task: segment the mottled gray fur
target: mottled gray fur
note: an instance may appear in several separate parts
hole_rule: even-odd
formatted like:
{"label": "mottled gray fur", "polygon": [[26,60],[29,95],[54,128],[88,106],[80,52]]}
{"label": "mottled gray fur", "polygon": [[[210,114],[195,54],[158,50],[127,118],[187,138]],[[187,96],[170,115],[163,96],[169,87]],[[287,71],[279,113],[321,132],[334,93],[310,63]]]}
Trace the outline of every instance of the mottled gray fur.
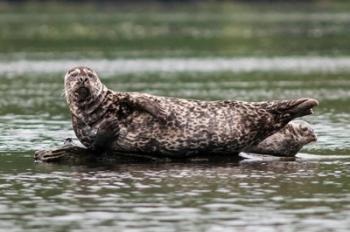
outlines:
{"label": "mottled gray fur", "polygon": [[120,92],[114,92],[103,85],[94,71],[86,67],[77,67],[68,71],[65,77],[65,89],[66,99],[72,114],[73,127],[77,137],[86,147],[96,150],[110,150],[130,152],[147,153],[172,156],[185,156],[206,153],[236,154],[248,147],[252,147],[283,128],[294,118],[304,116],[312,113],[311,108],[318,104],[317,100],[304,98],[300,99],[264,102],[248,102],[228,100],[222,101],[204,101],[156,96],[142,93]]}
{"label": "mottled gray fur", "polygon": [[268,137],[258,144],[254,146],[243,149],[246,152],[262,154],[267,154],[277,156],[294,156],[301,150],[304,145],[317,141],[317,137],[314,132],[310,124],[304,121],[299,120],[295,120],[290,122],[283,128],[277,132]]}

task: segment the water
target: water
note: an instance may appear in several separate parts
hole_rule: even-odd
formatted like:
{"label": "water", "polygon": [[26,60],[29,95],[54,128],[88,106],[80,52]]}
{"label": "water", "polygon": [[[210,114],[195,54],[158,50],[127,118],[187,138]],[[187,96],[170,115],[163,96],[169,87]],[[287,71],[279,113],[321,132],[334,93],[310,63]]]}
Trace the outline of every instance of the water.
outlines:
{"label": "water", "polygon": [[[349,22],[348,5],[298,4],[285,8],[284,4],[253,5],[238,4],[232,5],[225,4],[167,7],[154,6],[150,7],[132,6],[128,8],[106,9],[102,13],[88,6],[63,8],[59,5],[44,5],[14,9],[0,4],[0,227],[0,231],[147,231],[350,231],[350,115]],[[208,100],[221,99],[235,99],[251,101],[313,97],[321,101],[314,115],[303,118],[314,126],[319,142],[304,147],[297,161],[247,160],[237,163],[156,163],[126,164],[117,163],[103,166],[96,164],[70,166],[66,165],[34,163],[33,156],[35,150],[61,145],[66,137],[74,137],[69,114],[63,95],[63,77],[66,70],[76,64],[85,64],[97,70],[105,84],[112,89],[122,91],[138,91],[161,95]]]}
{"label": "water", "polygon": [[181,164],[145,165],[116,165],[107,169],[88,169],[84,167],[65,167],[46,165],[38,165],[32,169],[20,172],[8,169],[8,174],[2,174],[1,189],[3,193],[1,199],[2,205],[1,209],[2,229],[12,231],[24,230],[43,231],[62,231],[66,230],[83,231],[95,230],[110,231],[122,230],[131,231],[220,231],[224,230],[265,231],[318,231],[322,230],[331,231],[335,226],[339,232],[348,230],[349,203],[350,199],[348,178],[350,162],[328,162],[322,163],[309,161],[305,163],[273,163],[209,165]]}
{"label": "water", "polygon": [[52,60],[36,61],[28,60],[21,60],[6,62],[0,62],[0,72],[8,75],[8,76],[28,73],[60,73],[68,67],[73,67],[78,65],[82,65],[90,67],[95,67],[95,70],[104,75],[110,76],[117,73],[133,73],[156,72],[236,72],[272,72],[281,71],[285,72],[298,70],[298,72],[329,72],[350,71],[350,58],[346,57],[321,57],[306,56],[302,57],[276,57],[270,58],[264,57],[226,58],[185,58],[137,59],[104,59]]}

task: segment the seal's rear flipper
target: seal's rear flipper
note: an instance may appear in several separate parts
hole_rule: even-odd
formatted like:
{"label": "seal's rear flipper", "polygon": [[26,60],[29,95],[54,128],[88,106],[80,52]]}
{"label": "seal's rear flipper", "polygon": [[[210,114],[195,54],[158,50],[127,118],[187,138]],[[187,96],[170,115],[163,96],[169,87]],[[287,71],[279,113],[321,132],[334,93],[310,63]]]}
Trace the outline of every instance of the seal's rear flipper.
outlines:
{"label": "seal's rear flipper", "polygon": [[267,106],[267,110],[272,113],[277,115],[281,120],[281,121],[285,121],[287,122],[295,118],[304,116],[309,115],[313,113],[312,108],[318,105],[319,103],[316,99],[308,98],[299,98],[301,99],[292,100],[288,100],[278,101],[270,103],[271,105]]}
{"label": "seal's rear flipper", "polygon": [[287,111],[287,113],[290,113],[293,118],[300,117],[312,114],[313,112],[312,108],[319,105],[319,103],[317,100],[309,98],[300,98],[302,99],[298,99],[293,102],[294,103]]}

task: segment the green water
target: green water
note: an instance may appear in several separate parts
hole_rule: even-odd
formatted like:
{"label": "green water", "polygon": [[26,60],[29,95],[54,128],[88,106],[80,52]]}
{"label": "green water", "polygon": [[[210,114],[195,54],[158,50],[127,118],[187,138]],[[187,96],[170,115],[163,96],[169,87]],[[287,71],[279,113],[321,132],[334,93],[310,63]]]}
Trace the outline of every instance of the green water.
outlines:
{"label": "green water", "polygon": [[[350,125],[350,69],[338,69],[320,60],[320,71],[303,68],[288,69],[272,67],[263,71],[207,71],[206,66],[221,67],[212,57],[227,59],[238,57],[290,57],[296,60],[302,58],[324,56],[334,59],[341,56],[347,58],[349,51],[348,43],[350,18],[347,14],[349,7],[346,3],[331,4],[325,3],[312,5],[261,5],[229,4],[205,5],[127,6],[95,10],[91,5],[63,7],[59,5],[28,6],[15,8],[4,5],[0,7],[0,179],[0,231],[246,231],[349,231],[350,227]],[[100,72],[102,80],[109,88],[120,91],[138,91],[161,95],[212,100],[217,99],[235,99],[251,101],[305,97],[315,97],[321,102],[314,115],[304,118],[313,125],[319,141],[305,147],[301,152],[320,156],[312,161],[302,157],[296,161],[281,162],[244,161],[240,163],[160,164],[112,164],[108,166],[74,166],[33,163],[34,150],[60,145],[66,137],[73,137],[69,113],[63,97],[63,75],[70,64],[65,67],[67,59],[76,64],[84,63],[88,57],[97,63],[92,67]],[[96,62],[105,59],[131,60],[141,58],[131,69],[108,72],[116,68]],[[206,61],[196,71],[180,71],[176,67],[186,65],[188,56]],[[154,60],[161,66],[161,58],[177,57],[162,69],[146,70],[147,61]],[[33,71],[35,65],[44,72]],[[32,61],[26,66],[23,61]]]}

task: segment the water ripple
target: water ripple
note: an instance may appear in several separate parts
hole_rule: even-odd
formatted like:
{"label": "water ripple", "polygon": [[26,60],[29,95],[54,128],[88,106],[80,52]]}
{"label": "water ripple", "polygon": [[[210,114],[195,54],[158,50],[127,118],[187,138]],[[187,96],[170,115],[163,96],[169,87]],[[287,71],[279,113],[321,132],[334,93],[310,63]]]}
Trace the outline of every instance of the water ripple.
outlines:
{"label": "water ripple", "polygon": [[[346,180],[349,164],[336,164],[338,173],[333,171],[334,163],[300,163],[286,162],[277,164],[275,169],[261,163],[241,165],[212,166],[208,165],[117,165],[109,170],[78,170],[49,172],[51,167],[47,167],[48,172],[35,173],[34,170],[10,175],[0,171],[0,189],[3,193],[0,199],[1,207],[0,218],[7,221],[4,226],[40,231],[55,229],[73,228],[77,231],[90,231],[97,228],[101,230],[110,228],[124,230],[142,229],[144,231],[173,231],[174,226],[183,231],[199,230],[203,227],[216,229],[243,228],[247,231],[253,231],[259,228],[274,228],[285,229],[292,225],[302,231],[310,231],[317,221],[325,228],[332,228],[342,215],[349,215],[347,206],[350,202],[349,185]],[[16,225],[9,218],[22,218],[22,225]],[[348,228],[347,224],[341,224],[339,230]],[[330,190],[328,183],[341,183],[341,185],[333,185]],[[338,217],[334,217],[334,212],[343,212]],[[320,169],[324,170],[322,175],[315,175]],[[314,181],[325,183],[324,187],[318,183]],[[46,170],[44,165],[41,169]]]}

